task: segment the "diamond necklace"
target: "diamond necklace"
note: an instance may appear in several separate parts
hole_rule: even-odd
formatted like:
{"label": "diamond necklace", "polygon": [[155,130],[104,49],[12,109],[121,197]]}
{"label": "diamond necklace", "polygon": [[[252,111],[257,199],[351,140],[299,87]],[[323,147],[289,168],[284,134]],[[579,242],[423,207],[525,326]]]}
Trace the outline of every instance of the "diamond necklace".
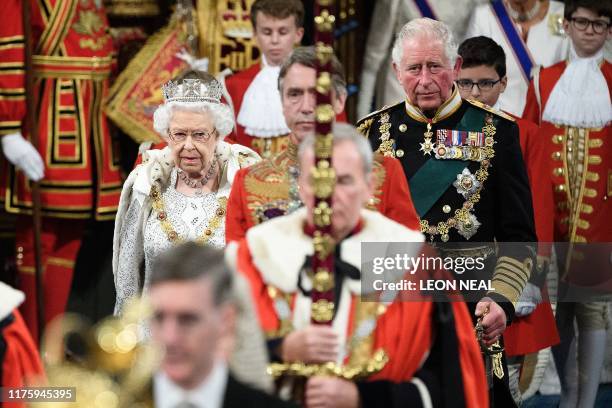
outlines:
{"label": "diamond necklace", "polygon": [[204,186],[205,186],[215,173],[215,169],[217,166],[218,160],[217,156],[215,156],[207,172],[201,180],[195,180],[189,177],[186,173],[179,169],[178,174],[179,178],[188,186],[195,190],[195,195],[202,195],[202,190]]}

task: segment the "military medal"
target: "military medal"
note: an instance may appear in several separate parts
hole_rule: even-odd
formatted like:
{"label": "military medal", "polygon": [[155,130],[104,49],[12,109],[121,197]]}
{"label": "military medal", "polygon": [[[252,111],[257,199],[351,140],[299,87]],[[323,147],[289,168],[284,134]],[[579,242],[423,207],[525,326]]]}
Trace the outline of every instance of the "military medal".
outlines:
{"label": "military medal", "polygon": [[427,123],[427,129],[425,133],[424,131],[424,142],[420,143],[421,149],[420,147],[420,151],[423,151],[425,155],[430,155],[434,148],[434,146],[431,139],[432,139],[433,133],[431,130],[432,127],[430,122]]}
{"label": "military medal", "polygon": [[456,179],[453,183],[453,185],[457,190],[457,192],[467,199],[471,195],[481,186],[481,183],[477,180],[476,176],[472,174],[466,166],[460,175],[459,173]]}
{"label": "military medal", "polygon": [[447,129],[437,129],[436,144],[434,148],[436,159],[446,159],[478,161],[479,162],[483,160],[485,155],[481,152],[484,146],[489,146],[488,142],[492,144],[492,138],[485,138],[485,134],[482,132],[467,131]]}

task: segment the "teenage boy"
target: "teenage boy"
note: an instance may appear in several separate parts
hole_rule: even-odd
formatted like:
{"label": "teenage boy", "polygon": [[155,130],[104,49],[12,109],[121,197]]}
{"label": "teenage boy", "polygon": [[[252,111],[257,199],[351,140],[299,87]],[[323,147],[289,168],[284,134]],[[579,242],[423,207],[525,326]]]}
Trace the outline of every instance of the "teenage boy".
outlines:
{"label": "teenage boy", "polygon": [[289,130],[284,120],[277,82],[281,65],[290,54],[295,46],[300,44],[303,36],[304,8],[301,0],[256,0],[251,9],[251,21],[253,26],[255,39],[261,53],[261,61],[244,70],[227,78],[226,87],[231,98],[237,121],[235,132],[229,136],[230,140],[256,150],[261,155],[265,157],[282,150],[287,146]]}

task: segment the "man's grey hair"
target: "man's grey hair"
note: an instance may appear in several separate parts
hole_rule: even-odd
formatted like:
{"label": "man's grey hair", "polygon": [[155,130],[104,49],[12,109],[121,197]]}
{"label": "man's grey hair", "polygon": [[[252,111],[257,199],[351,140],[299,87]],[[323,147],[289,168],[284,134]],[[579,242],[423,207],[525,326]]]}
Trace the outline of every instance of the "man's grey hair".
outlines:
{"label": "man's grey hair", "polygon": [[150,279],[150,286],[172,281],[190,281],[205,278],[211,282],[211,290],[214,305],[218,306],[225,303],[235,301],[233,294],[234,278],[225,261],[224,254],[222,250],[200,245],[192,241],[183,243],[160,254],[153,262]]}
{"label": "man's grey hair", "polygon": [[[282,97],[282,83],[288,71],[294,64],[298,64],[315,69],[316,69],[317,59],[315,48],[314,46],[303,46],[295,48],[282,65],[280,71],[278,81],[278,87]],[[343,95],[347,94],[346,82],[344,74],[344,70],[342,65],[336,56],[332,54],[331,61],[331,78],[332,84],[337,96]]]}
{"label": "man's grey hair", "polygon": [[397,35],[392,51],[392,59],[395,64],[399,65],[403,56],[405,42],[412,39],[419,38],[424,38],[437,40],[442,43],[445,54],[449,61],[453,67],[458,56],[457,52],[458,46],[454,38],[452,31],[448,25],[442,22],[428,18],[420,18],[412,20],[405,24]]}
{"label": "man's grey hair", "polygon": [[[332,130],[333,134],[333,146],[344,141],[351,141],[362,159],[364,175],[368,175],[372,172],[373,162],[373,155],[372,148],[368,140],[352,125],[345,123],[334,123]],[[306,152],[310,152],[313,151],[315,140],[315,135],[309,135],[301,142],[298,151],[298,157],[301,163]]]}

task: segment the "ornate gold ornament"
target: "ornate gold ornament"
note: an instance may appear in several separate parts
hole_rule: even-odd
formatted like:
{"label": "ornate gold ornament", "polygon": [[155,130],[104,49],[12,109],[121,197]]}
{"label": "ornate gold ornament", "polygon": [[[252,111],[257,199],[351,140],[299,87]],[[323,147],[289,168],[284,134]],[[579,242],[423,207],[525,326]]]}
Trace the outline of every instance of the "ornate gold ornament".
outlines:
{"label": "ornate gold ornament", "polygon": [[332,237],[327,233],[322,233],[316,230],[313,239],[313,243],[316,256],[321,260],[325,260],[334,250],[335,246],[335,243]]}
{"label": "ornate gold ornament", "polygon": [[314,210],[314,221],[315,225],[322,228],[331,225],[332,209],[326,201],[320,201],[317,205]]}
{"label": "ornate gold ornament", "polygon": [[321,292],[325,292],[333,289],[335,283],[333,274],[326,268],[321,267],[317,269],[317,270],[313,277],[313,288],[317,291]]}
{"label": "ornate gold ornament", "polygon": [[334,303],[323,299],[319,300],[311,304],[311,313],[312,319],[319,323],[329,323],[332,319],[335,307]]}
{"label": "ornate gold ornament", "polygon": [[332,195],[336,180],[336,177],[334,169],[330,167],[330,163],[326,159],[318,162],[316,167],[311,170],[314,191],[317,198],[322,199],[328,198]]}

